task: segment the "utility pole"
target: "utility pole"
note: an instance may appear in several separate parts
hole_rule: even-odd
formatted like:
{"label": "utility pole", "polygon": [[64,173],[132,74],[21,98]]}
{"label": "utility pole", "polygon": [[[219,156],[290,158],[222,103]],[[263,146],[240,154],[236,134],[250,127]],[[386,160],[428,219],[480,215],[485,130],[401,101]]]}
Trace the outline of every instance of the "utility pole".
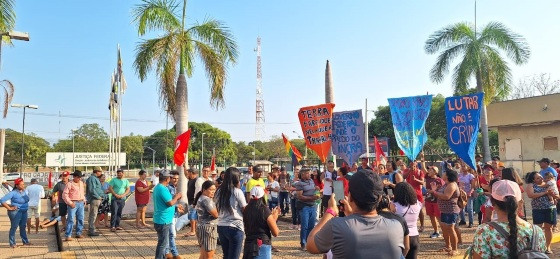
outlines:
{"label": "utility pole", "polygon": [[23,173],[24,167],[24,151],[25,123],[26,112],[26,108],[34,109],[38,109],[38,105],[30,105],[16,104],[12,104],[11,107],[18,108],[23,108],[23,112],[22,129],[22,133],[21,152],[21,163],[20,176],[21,178]]}

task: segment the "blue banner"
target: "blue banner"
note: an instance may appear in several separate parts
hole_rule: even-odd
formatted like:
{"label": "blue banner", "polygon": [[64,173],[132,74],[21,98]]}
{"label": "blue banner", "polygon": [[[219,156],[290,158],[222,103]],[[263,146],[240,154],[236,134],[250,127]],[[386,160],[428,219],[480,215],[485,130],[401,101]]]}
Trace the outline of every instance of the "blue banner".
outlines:
{"label": "blue banner", "polygon": [[479,93],[470,95],[450,97],[445,99],[445,107],[447,126],[448,143],[451,149],[468,165],[472,168],[476,170],[475,153],[479,127],[480,113],[483,102],[484,93]]}
{"label": "blue banner", "polygon": [[394,129],[395,139],[400,148],[410,160],[414,160],[422,149],[428,138],[425,128],[425,123],[431,109],[432,97],[431,95],[424,95],[422,96],[418,96],[398,98],[392,98],[388,99],[391,112],[392,120]]}
{"label": "blue banner", "polygon": [[333,127],[332,142],[332,149],[334,154],[343,159],[350,165],[355,162],[361,154],[365,153],[366,149],[364,135],[365,133],[364,128],[364,124],[362,116],[362,109],[350,111],[336,112],[333,113],[333,119],[332,123]]}

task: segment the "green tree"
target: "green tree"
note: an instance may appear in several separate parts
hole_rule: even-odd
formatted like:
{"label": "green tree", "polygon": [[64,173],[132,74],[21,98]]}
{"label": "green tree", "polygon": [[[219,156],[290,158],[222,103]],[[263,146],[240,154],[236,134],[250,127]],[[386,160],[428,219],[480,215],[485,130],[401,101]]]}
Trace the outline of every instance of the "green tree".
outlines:
{"label": "green tree", "polygon": [[461,56],[461,61],[454,69],[452,77],[452,85],[455,92],[462,92],[469,88],[470,81],[474,76],[476,83],[476,91],[485,93],[485,101],[481,111],[481,126],[483,145],[484,161],[490,161],[490,155],[486,105],[497,96],[507,98],[511,83],[511,72],[507,63],[501,55],[500,50],[504,51],[509,58],[516,64],[524,64],[530,57],[530,48],[523,37],[511,31],[505,26],[498,22],[491,22],[478,32],[472,25],[465,23],[459,23],[448,26],[432,34],[426,42],[425,51],[429,54],[434,54],[442,51],[430,72],[430,79],[437,83],[442,83],[449,70],[450,63],[457,57]]}
{"label": "green tree", "polygon": [[215,149],[216,159],[216,164],[224,165],[224,162],[229,165],[237,161],[236,148],[235,144],[232,141],[229,133],[214,127],[207,123],[200,123],[192,122],[188,125],[191,129],[191,141],[188,155],[189,157],[189,161],[200,164],[202,145],[202,133],[204,133],[204,165],[210,166],[211,162],[212,153]]}
{"label": "green tree", "polygon": [[[151,135],[145,138],[144,145],[151,148],[155,150],[155,156],[156,164],[163,165],[165,164],[166,155],[168,163],[174,162],[173,161],[174,141],[176,137],[175,130],[172,128],[167,131],[167,135],[165,129],[157,131]],[[152,158],[152,150],[145,150],[143,154],[144,164],[151,164]]]}
{"label": "green tree", "polygon": [[[51,150],[49,143],[44,139],[33,134],[25,134],[24,151],[24,161],[25,165],[32,166],[45,165],[45,161],[46,153]],[[21,147],[22,133],[10,129],[6,129],[6,136],[5,155],[4,162],[7,166],[8,170],[13,171],[19,171],[21,159]]]}
{"label": "green tree", "polygon": [[70,134],[67,139],[63,139],[54,144],[53,150],[57,152],[108,152],[109,146],[109,136],[99,124],[95,123],[93,124],[84,124]]}
{"label": "green tree", "polygon": [[[195,57],[199,57],[209,79],[210,89],[210,105],[216,108],[223,107],[225,83],[227,78],[227,70],[230,63],[235,63],[238,55],[237,46],[232,35],[224,24],[214,19],[208,19],[200,24],[196,24],[189,28],[185,28],[186,12],[186,0],[183,0],[182,15],[177,14],[177,4],[172,0],[143,0],[143,2],[134,9],[134,20],[137,24],[139,36],[143,36],[149,31],[162,31],[163,35],[154,39],[144,40],[138,45],[134,66],[141,81],[146,79],[150,71],[154,66],[159,80],[160,103],[176,123],[176,134],[180,135],[188,130],[188,92],[186,76],[191,77],[194,70]],[[186,179],[184,174],[180,174],[179,189],[185,197],[186,190]]]}
{"label": "green tree", "polygon": [[126,153],[127,163],[127,164],[136,163],[134,164],[140,163],[142,156],[144,152],[143,141],[144,141],[144,137],[140,135],[135,135],[131,133],[129,136],[126,136],[122,137],[121,142],[122,148],[122,152]]}

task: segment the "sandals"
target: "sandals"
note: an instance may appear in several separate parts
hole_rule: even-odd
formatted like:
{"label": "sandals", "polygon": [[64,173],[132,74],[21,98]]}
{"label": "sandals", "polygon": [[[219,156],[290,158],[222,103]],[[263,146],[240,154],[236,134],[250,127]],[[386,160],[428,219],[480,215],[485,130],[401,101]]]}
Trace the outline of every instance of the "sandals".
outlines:
{"label": "sandals", "polygon": [[125,230],[121,227],[117,227],[116,230]]}
{"label": "sandals", "polygon": [[545,254],[553,254],[553,252],[552,251],[547,249],[545,252]]}
{"label": "sandals", "polygon": [[450,256],[454,256],[459,255],[459,251],[455,250],[452,250],[448,252],[447,255]]}
{"label": "sandals", "polygon": [[447,252],[447,253],[451,251],[452,251],[451,248],[444,247],[442,248],[441,248],[437,251],[440,252]]}

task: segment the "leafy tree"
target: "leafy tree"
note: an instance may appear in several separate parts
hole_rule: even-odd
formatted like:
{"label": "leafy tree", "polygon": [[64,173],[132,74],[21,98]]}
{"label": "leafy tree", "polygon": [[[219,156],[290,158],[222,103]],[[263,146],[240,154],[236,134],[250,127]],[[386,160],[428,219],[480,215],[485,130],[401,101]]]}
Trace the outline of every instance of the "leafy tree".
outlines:
{"label": "leafy tree", "polygon": [[430,78],[437,83],[442,83],[448,71],[450,64],[456,57],[461,56],[462,60],[454,69],[452,77],[453,81],[452,85],[455,92],[460,92],[469,88],[471,78],[475,78],[477,92],[485,92],[485,101],[481,113],[481,126],[483,145],[484,161],[490,161],[490,155],[486,105],[497,96],[506,97],[510,91],[511,79],[511,70],[499,51],[504,51],[509,58],[513,60],[516,65],[526,63],[530,55],[529,47],[523,37],[511,31],[505,26],[498,22],[491,22],[478,32],[472,25],[465,23],[459,23],[448,26],[432,34],[426,42],[425,49],[428,54],[441,53],[430,72]]}
{"label": "leafy tree", "polygon": [[54,144],[53,150],[56,152],[108,152],[109,148],[109,136],[99,124],[95,123],[93,124],[84,124],[70,134],[67,139],[63,139]]}
{"label": "leafy tree", "polygon": [[[167,131],[167,135],[165,129],[157,131],[151,135],[145,138],[144,145],[151,148],[155,150],[155,159],[157,164],[164,165],[166,155],[168,163],[172,163],[173,161],[174,141],[176,137],[175,130],[172,128]],[[143,159],[151,164],[152,158],[152,150],[146,149],[143,154]],[[165,144],[167,140],[167,145]]]}
{"label": "leafy tree", "polygon": [[[24,149],[24,163],[29,166],[44,165],[45,161],[46,153],[51,151],[49,143],[44,139],[33,134],[25,134]],[[22,133],[10,129],[6,129],[6,134],[5,155],[4,162],[7,166],[8,170],[13,171],[19,171],[21,160],[21,147]]]}
{"label": "leafy tree", "polygon": [[210,165],[213,149],[216,153],[216,163],[221,164],[225,163],[230,164],[237,161],[236,146],[232,141],[229,133],[214,127],[207,123],[200,123],[192,122],[188,125],[191,129],[191,141],[188,154],[190,162],[200,164],[202,145],[202,133],[204,133],[204,165]]}
{"label": "leafy tree", "polygon": [[[142,4],[138,5],[134,11],[134,21],[138,24],[138,36],[143,36],[149,31],[160,31],[163,35],[154,39],[144,40],[138,45],[134,66],[141,81],[146,79],[150,71],[154,68],[159,79],[160,104],[176,122],[176,134],[180,135],[188,130],[188,92],[186,76],[191,77],[195,67],[194,63],[195,57],[199,57],[209,80],[210,88],[210,105],[216,108],[223,107],[225,83],[227,78],[227,70],[230,63],[235,63],[238,55],[237,46],[232,35],[224,24],[214,19],[208,19],[204,22],[185,29],[186,11],[186,0],[183,0],[182,15],[177,14],[177,4],[172,0],[143,0]],[[185,197],[186,190],[186,179],[184,175],[180,174],[179,189]],[[178,168],[180,172],[183,168]]]}
{"label": "leafy tree", "polygon": [[131,133],[129,136],[126,136],[122,137],[121,142],[122,153],[123,152],[127,154],[127,164],[131,165],[131,162],[138,163],[139,163],[144,153],[144,149],[143,145],[144,137],[139,135],[135,135]]}

